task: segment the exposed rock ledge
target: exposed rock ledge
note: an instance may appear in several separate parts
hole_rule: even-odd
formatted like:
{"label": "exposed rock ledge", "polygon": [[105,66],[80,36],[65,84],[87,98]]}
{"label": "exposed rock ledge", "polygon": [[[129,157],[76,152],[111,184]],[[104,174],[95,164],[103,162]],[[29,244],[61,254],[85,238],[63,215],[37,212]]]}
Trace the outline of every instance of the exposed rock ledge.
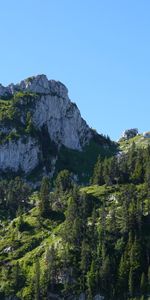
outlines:
{"label": "exposed rock ledge", "polygon": [[38,156],[40,151],[38,145],[36,141],[30,137],[25,139],[23,138],[19,139],[15,141],[10,141],[4,144],[0,145],[0,169],[3,171],[7,171],[5,170],[9,169],[14,172],[16,172],[20,169],[26,173],[28,173],[34,169],[38,164],[39,162],[39,158]]}
{"label": "exposed rock ledge", "polygon": [[13,83],[5,87],[0,84],[0,97],[5,95],[10,94],[12,95],[18,91],[30,92],[34,93],[45,94],[56,94],[61,97],[66,98],[68,94],[68,91],[64,84],[61,83],[61,82],[53,80],[48,80],[46,75],[42,74],[42,75],[33,76],[21,81],[21,82],[15,85]]}

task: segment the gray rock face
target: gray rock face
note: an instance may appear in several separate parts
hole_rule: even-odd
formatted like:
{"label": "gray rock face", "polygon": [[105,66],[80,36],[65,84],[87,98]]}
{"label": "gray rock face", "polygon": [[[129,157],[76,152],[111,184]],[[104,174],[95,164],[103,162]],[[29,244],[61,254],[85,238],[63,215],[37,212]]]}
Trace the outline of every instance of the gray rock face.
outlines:
{"label": "gray rock face", "polygon": [[42,95],[39,101],[37,101],[35,109],[33,116],[33,121],[36,127],[40,129],[43,125],[47,125],[48,130],[51,140],[55,141],[59,145],[63,145],[67,147],[72,149],[81,150],[84,145],[90,140],[91,136],[91,131],[84,120],[81,117],[80,113],[78,109],[74,104],[70,102],[68,96],[64,98],[56,96],[51,95]]}
{"label": "gray rock face", "polygon": [[[43,126],[47,127],[50,139],[58,145],[58,149],[62,144],[68,148],[82,151],[83,147],[88,144],[93,135],[92,131],[81,117],[80,112],[76,105],[69,100],[67,88],[63,84],[58,81],[50,80],[49,81],[45,75],[40,75],[28,78],[15,85],[13,83],[7,87],[0,86],[0,97],[7,95],[13,96],[17,91],[28,92],[38,95],[35,97],[29,98],[28,109],[31,113],[33,123],[35,128],[42,130]],[[21,139],[4,144],[0,146],[0,169],[4,170],[8,168],[16,172],[20,168],[26,173],[27,173],[34,169],[38,163],[39,147],[35,141],[31,137],[25,145]],[[25,102],[24,98],[19,99],[21,115],[20,120],[23,126],[26,124]],[[0,132],[8,133],[13,129],[10,127],[4,127],[4,124],[0,123]],[[30,108],[30,102],[31,104],[32,108]]]}
{"label": "gray rock face", "polygon": [[63,84],[58,81],[50,80],[49,81],[45,75],[40,75],[23,80],[20,84],[14,85],[12,84],[5,88],[5,87],[0,86],[0,97],[7,93],[12,93],[12,96],[16,91],[31,92],[39,95],[38,101],[35,101],[35,107],[33,115],[33,121],[36,127],[40,129],[43,125],[47,125],[49,134],[51,139],[59,145],[63,145],[69,148],[78,150],[82,150],[82,147],[90,140],[92,135],[91,130],[86,123],[81,117],[79,110],[75,104],[71,102],[68,96],[68,90]]}
{"label": "gray rock face", "polygon": [[21,169],[26,173],[28,173],[34,169],[38,164],[39,160],[38,156],[39,154],[39,148],[36,141],[34,139],[30,138],[28,138],[25,142],[22,138],[16,141],[10,141],[4,144],[0,145],[0,169],[4,171],[8,169],[15,172]]}
{"label": "gray rock face", "polygon": [[104,297],[99,294],[97,294],[94,298],[94,300],[104,300]]}
{"label": "gray rock face", "polygon": [[4,96],[7,90],[7,89],[0,84],[0,96]]}
{"label": "gray rock face", "polygon": [[126,140],[127,140],[134,137],[138,134],[138,129],[136,128],[132,128],[134,129],[129,129],[124,131],[122,135],[122,138]]}
{"label": "gray rock face", "polygon": [[49,293],[48,296],[48,300],[64,300],[60,297],[59,296],[59,295],[53,293]]}
{"label": "gray rock face", "polygon": [[0,85],[0,97],[5,95],[6,94],[12,94],[12,95],[19,91],[29,92],[41,94],[51,94],[56,95],[65,99],[68,94],[68,91],[66,87],[61,82],[53,80],[48,80],[46,76],[46,75],[41,74],[43,75],[39,75],[31,77],[30,77],[22,81],[18,84],[14,85],[15,84],[11,84],[7,87]]}
{"label": "gray rock face", "polygon": [[79,300],[86,300],[86,296],[85,293],[81,293],[78,299]]}
{"label": "gray rock face", "polygon": [[150,138],[150,131],[148,132],[144,132],[143,135],[144,138]]}

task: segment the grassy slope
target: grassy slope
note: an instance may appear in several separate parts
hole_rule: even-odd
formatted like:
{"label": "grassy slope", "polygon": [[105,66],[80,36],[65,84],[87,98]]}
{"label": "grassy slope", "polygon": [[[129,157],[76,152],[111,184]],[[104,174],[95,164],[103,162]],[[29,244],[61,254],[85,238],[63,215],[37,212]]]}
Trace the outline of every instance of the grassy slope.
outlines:
{"label": "grassy slope", "polygon": [[[106,206],[108,209],[107,211],[109,215],[111,212],[111,208],[114,207],[116,208],[116,213],[120,212],[119,213],[118,216],[116,215],[118,217],[118,221],[119,220],[122,207],[119,202],[118,200],[118,196],[122,193],[122,191],[125,186],[125,184],[123,184],[121,185],[106,186],[106,185],[101,186],[95,185],[81,188],[81,192],[87,193],[87,194],[92,196],[100,201],[104,200],[105,199]],[[144,184],[140,184],[135,186],[137,190],[138,194],[144,195],[143,194],[145,188],[145,186]],[[144,213],[145,217],[148,213],[147,210],[148,199],[145,198],[144,201]]]}
{"label": "grassy slope", "polygon": [[150,146],[150,138],[144,138],[142,134],[141,136],[140,134],[135,137],[128,140],[122,141],[124,140],[120,141],[119,142],[119,146],[120,150],[124,151],[128,151],[128,150],[132,145],[132,143],[136,143],[134,144],[139,148],[147,148],[145,147]]}
{"label": "grassy slope", "polygon": [[[35,259],[36,253],[40,255],[44,253],[44,248],[48,245],[57,241],[58,239],[57,234],[55,237],[55,232],[57,232],[60,226],[60,220],[52,220],[46,219],[41,225],[39,220],[37,208],[33,208],[27,213],[23,215],[23,219],[26,224],[26,227],[24,231],[20,232],[17,230],[17,226],[18,218],[16,218],[7,225],[5,227],[1,226],[0,233],[0,261],[10,262],[16,262],[17,260],[24,261],[28,257],[30,258],[30,262]],[[5,249],[9,247],[13,248],[6,253]]]}
{"label": "grassy slope", "polygon": [[[23,219],[26,224],[24,231],[20,232],[17,229],[18,218],[16,218],[7,225],[5,222],[1,223],[0,232],[0,275],[2,268],[9,268],[9,265],[15,265],[18,261],[27,278],[29,282],[33,279],[34,273],[35,263],[37,256],[40,260],[40,264],[41,272],[43,275],[46,265],[45,255],[47,250],[52,244],[58,249],[61,245],[61,240],[58,233],[61,228],[61,224],[62,220],[59,215],[55,217],[55,220],[49,219],[42,221],[41,225],[38,214],[38,209],[35,207],[28,212],[23,215]],[[23,295],[27,297],[28,300],[28,294],[30,295],[31,291],[29,290],[27,285],[22,291]],[[8,280],[9,283],[9,277]]]}

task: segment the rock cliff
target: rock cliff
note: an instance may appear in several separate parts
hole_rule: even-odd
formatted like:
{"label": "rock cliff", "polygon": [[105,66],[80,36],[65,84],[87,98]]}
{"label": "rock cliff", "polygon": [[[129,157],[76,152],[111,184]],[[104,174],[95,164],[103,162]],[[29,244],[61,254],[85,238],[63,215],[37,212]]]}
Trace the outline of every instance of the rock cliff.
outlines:
{"label": "rock cliff", "polygon": [[[62,144],[71,149],[81,150],[84,145],[89,142],[92,134],[91,130],[86,123],[81,117],[79,110],[75,104],[71,102],[68,96],[68,91],[66,87],[61,83],[57,81],[52,80],[48,80],[45,75],[37,75],[39,76],[29,78],[23,81],[19,84],[14,85],[12,84],[7,87],[0,86],[0,97],[7,97],[12,96],[16,93],[20,91],[26,93],[30,92],[38,95],[37,99],[33,102],[34,108],[32,111],[33,116],[32,116],[34,125],[40,129],[43,125],[47,125],[50,138],[58,144]],[[20,101],[23,105],[23,99],[22,102]]]}
{"label": "rock cliff", "polygon": [[[11,139],[1,139],[0,152],[0,169],[3,170],[10,169],[14,171],[21,169],[26,173],[27,173],[34,169],[39,162],[40,147],[36,138],[29,136],[26,139],[26,131],[19,136],[17,136],[17,140],[12,138],[12,132],[18,132],[18,125],[25,129],[27,118],[27,113],[30,113],[33,125],[36,130],[41,130],[43,126],[47,128],[50,139],[59,147],[63,145],[68,148],[81,151],[86,144],[88,144],[92,136],[92,131],[81,117],[79,110],[76,105],[69,100],[67,88],[60,82],[52,80],[48,80],[45,75],[40,75],[28,78],[15,85],[11,84],[7,87],[0,85],[0,97],[2,102],[0,105],[1,112],[7,108],[8,116],[1,116],[0,123],[0,133],[6,136],[7,135],[11,134]],[[9,116],[12,111],[16,111],[16,115],[10,118]],[[1,107],[3,103],[4,108]]]}
{"label": "rock cliff", "polygon": [[17,172],[19,169],[26,173],[30,172],[31,171],[37,166],[39,162],[39,158],[38,156],[40,152],[39,147],[36,140],[30,137],[25,140],[21,137],[21,138],[15,141],[9,141],[5,143],[0,146],[0,169],[3,171],[10,170],[13,172]]}

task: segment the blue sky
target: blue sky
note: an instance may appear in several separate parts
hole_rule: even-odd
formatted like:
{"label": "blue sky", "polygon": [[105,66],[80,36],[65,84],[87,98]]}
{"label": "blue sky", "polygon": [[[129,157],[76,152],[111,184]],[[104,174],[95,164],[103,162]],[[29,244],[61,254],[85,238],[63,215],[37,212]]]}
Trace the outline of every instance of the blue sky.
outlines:
{"label": "blue sky", "polygon": [[39,74],[46,74],[49,79],[54,79],[62,81],[68,87],[70,98],[77,103],[82,115],[91,127],[96,129],[100,133],[108,134],[112,139],[117,139],[123,130],[128,128],[137,127],[141,131],[145,131],[150,130],[149,118],[150,112],[150,0],[63,0],[1,0],[0,19],[0,37],[1,41],[0,52],[0,82],[4,85],[14,82],[16,83],[29,76]]}

